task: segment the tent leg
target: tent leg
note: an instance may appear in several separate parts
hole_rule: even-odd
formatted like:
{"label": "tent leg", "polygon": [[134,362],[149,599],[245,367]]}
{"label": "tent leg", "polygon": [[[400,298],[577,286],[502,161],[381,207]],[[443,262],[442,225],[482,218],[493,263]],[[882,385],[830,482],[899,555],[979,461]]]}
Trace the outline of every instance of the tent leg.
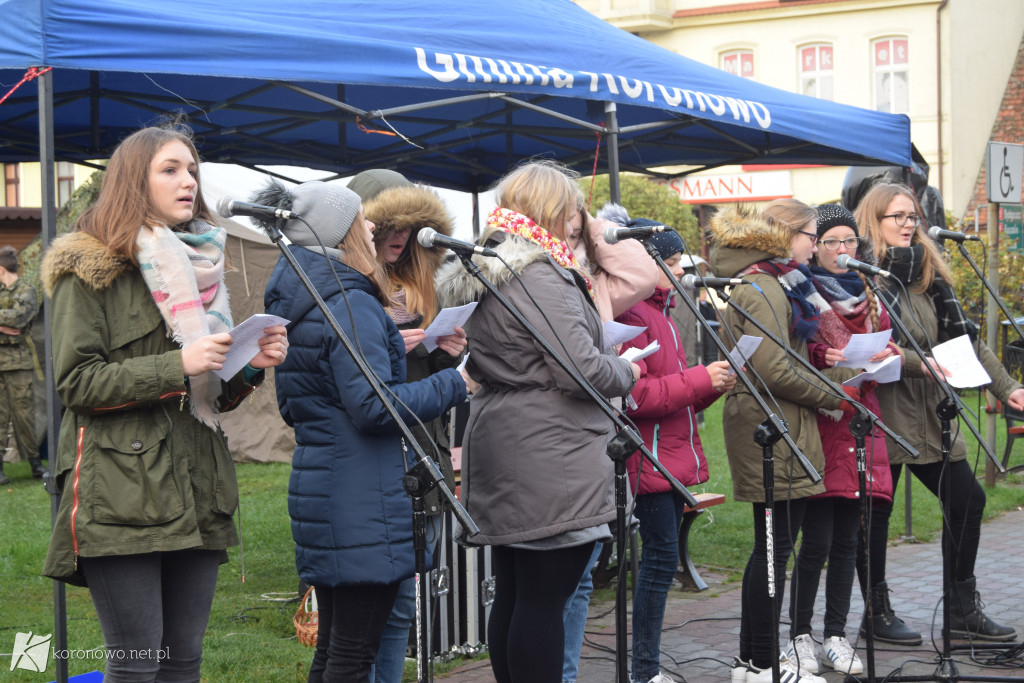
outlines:
{"label": "tent leg", "polygon": [[617,122],[617,111],[615,102],[605,102],[607,146],[610,200],[615,203],[621,203],[621,194],[619,180],[619,130]]}
{"label": "tent leg", "polygon": [[[56,237],[56,189],[53,108],[53,71],[41,75],[38,79],[39,145],[41,171],[41,197],[42,245],[44,252]],[[49,479],[46,486],[51,497],[51,525],[55,521],[60,500],[53,477],[56,465],[56,457],[60,415],[60,403],[56,395],[52,364],[51,311],[47,301],[43,305],[45,329],[45,366]],[[54,581],[53,589],[54,607],[54,649],[67,651],[67,630],[65,588],[64,582]],[[54,658],[57,683],[65,683],[68,679],[67,658]]]}

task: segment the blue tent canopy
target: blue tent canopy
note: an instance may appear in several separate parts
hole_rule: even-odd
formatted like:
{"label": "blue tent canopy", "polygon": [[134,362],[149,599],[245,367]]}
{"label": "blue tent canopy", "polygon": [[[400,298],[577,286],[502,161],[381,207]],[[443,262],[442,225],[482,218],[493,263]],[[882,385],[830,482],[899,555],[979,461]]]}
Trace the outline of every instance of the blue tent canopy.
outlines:
{"label": "blue tent canopy", "polygon": [[[0,97],[32,66],[52,66],[56,158],[78,161],[105,157],[124,135],[170,111],[185,112],[196,131],[205,159],[218,162],[303,165],[347,176],[371,167],[391,167],[433,184],[471,191],[483,189],[524,156],[548,155],[589,171],[599,151],[598,171],[612,167],[641,172],[667,164],[706,168],[735,163],[910,164],[908,117],[881,113],[785,92],[695,62],[607,24],[568,0],[519,0],[503,4],[466,0],[425,3],[409,0],[308,0],[298,5],[269,0],[177,0],[171,4],[125,0],[0,0]],[[35,82],[28,82],[0,106],[0,162],[38,159],[38,102]]]}

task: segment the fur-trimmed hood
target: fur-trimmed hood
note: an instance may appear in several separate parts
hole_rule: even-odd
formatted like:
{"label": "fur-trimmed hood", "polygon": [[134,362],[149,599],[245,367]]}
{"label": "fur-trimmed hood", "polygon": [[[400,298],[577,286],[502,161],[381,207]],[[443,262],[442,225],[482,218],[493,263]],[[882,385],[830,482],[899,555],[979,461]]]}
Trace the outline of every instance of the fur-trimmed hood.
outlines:
{"label": "fur-trimmed hood", "polygon": [[776,258],[788,258],[792,252],[792,231],[763,217],[760,212],[750,206],[736,205],[724,208],[713,217],[710,227],[712,238],[710,266],[717,277],[731,277],[753,263]]}
{"label": "fur-trimmed hood", "polygon": [[128,258],[120,254],[110,252],[105,244],[88,233],[80,232],[71,232],[56,239],[44,255],[40,268],[40,275],[46,296],[51,296],[56,282],[64,275],[73,274],[98,291],[108,288],[123,272],[137,267]]}
{"label": "fur-trimmed hood", "polygon": [[[378,246],[391,235],[407,228],[411,230],[409,249],[421,249],[424,257],[435,272],[442,262],[446,253],[444,249],[420,247],[415,240],[420,228],[429,227],[446,236],[452,236],[454,220],[445,202],[434,190],[422,185],[409,185],[389,187],[364,204],[364,216],[375,224],[374,241]],[[408,249],[393,267],[398,270],[410,262],[407,257]]]}
{"label": "fur-trimmed hood", "polygon": [[[479,300],[484,291],[483,285],[464,268],[460,260],[449,261],[444,263],[437,275],[436,286],[439,307],[452,307]],[[504,232],[499,228],[492,228],[486,232],[478,243],[491,248],[501,256],[518,275],[530,264],[546,260],[554,261],[542,247],[524,238]],[[498,258],[475,255],[471,258],[480,268],[483,275],[497,287],[507,283],[513,279],[513,275]],[[572,276],[566,271],[567,278]]]}

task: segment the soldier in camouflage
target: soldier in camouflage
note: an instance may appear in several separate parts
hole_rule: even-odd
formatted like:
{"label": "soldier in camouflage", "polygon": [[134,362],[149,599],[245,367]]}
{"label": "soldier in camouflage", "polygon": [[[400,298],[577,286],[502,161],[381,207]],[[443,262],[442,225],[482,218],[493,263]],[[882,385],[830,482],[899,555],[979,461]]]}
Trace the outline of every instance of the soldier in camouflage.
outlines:
{"label": "soldier in camouflage", "polygon": [[[34,403],[32,385],[34,367],[27,330],[37,311],[37,296],[34,288],[18,276],[18,252],[11,246],[0,247],[0,428],[5,436],[8,423],[12,424],[19,454],[30,461],[33,476],[39,478],[45,470],[39,457],[34,422]],[[10,482],[4,474],[0,460],[0,486]]]}

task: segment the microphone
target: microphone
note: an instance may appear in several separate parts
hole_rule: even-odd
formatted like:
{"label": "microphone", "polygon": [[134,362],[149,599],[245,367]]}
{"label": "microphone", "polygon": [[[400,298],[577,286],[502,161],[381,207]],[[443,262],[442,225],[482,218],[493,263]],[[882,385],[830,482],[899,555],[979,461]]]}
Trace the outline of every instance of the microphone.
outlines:
{"label": "microphone", "polygon": [[245,216],[260,218],[275,218],[291,219],[298,218],[298,214],[288,210],[231,199],[223,196],[217,203],[217,213],[222,217]]}
{"label": "microphone", "polygon": [[978,235],[961,233],[961,232],[946,230],[936,226],[932,226],[928,231],[928,235],[934,240],[938,241],[945,240],[951,240],[960,243],[967,241],[982,241]]}
{"label": "microphone", "polygon": [[610,226],[605,230],[603,234],[605,242],[609,244],[615,244],[622,240],[631,238],[638,239],[644,238],[656,233],[666,232],[672,229],[663,225],[654,225],[656,226],[635,227],[629,228]]}
{"label": "microphone", "polygon": [[483,247],[467,242],[449,237],[438,233],[435,229],[428,227],[424,227],[418,231],[416,239],[419,244],[426,248],[436,247],[449,249],[457,253],[476,254],[491,257],[497,256],[496,252],[491,249]]}
{"label": "microphone", "polygon": [[745,280],[738,278],[699,277],[693,274],[686,274],[680,279],[680,283],[685,289],[692,290],[704,287],[719,288],[729,286],[752,284]]}
{"label": "microphone", "polygon": [[836,265],[841,268],[856,270],[864,274],[871,276],[893,277],[890,272],[851,258],[848,254],[840,254],[836,260]]}

